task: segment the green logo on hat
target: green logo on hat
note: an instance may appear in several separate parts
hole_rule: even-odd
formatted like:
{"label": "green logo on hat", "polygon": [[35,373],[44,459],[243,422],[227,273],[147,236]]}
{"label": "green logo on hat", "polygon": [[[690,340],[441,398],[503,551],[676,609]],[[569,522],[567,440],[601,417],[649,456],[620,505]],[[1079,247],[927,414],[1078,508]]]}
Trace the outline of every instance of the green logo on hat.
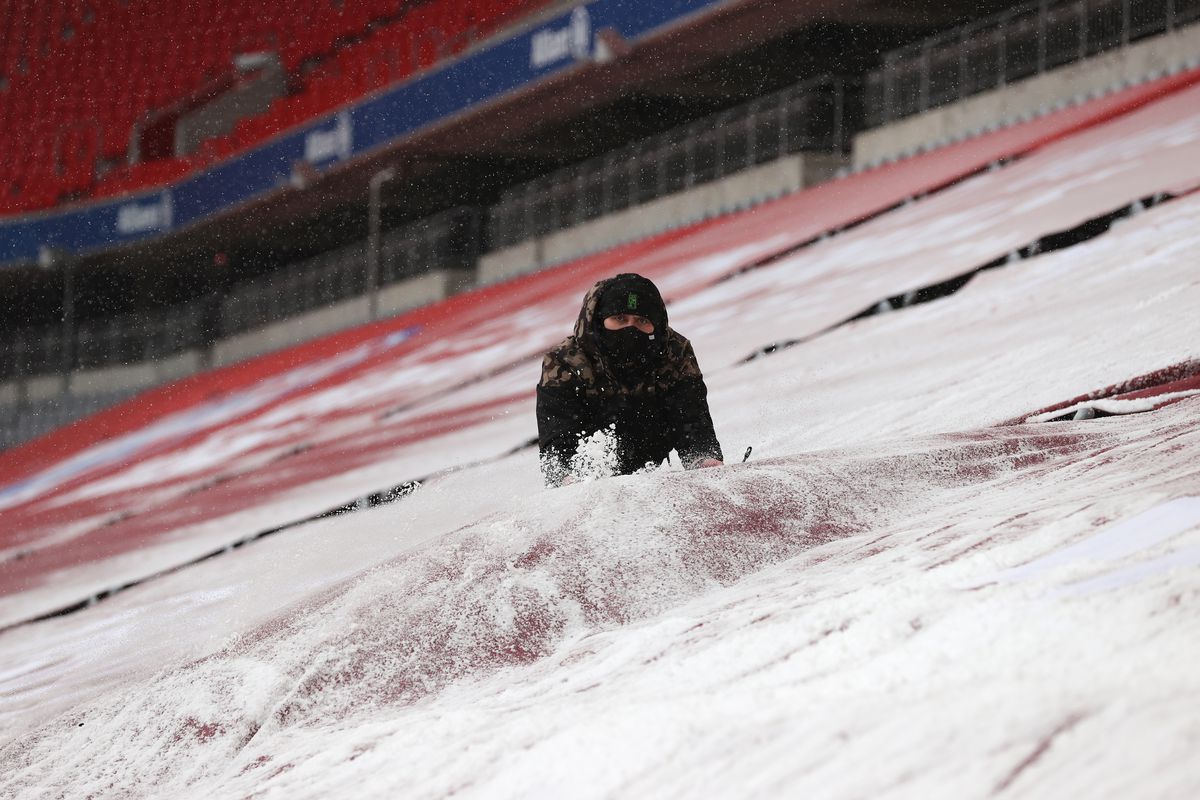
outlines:
{"label": "green logo on hat", "polygon": [[627,302],[627,306],[628,310],[636,310],[638,303],[638,295],[635,293],[629,293]]}

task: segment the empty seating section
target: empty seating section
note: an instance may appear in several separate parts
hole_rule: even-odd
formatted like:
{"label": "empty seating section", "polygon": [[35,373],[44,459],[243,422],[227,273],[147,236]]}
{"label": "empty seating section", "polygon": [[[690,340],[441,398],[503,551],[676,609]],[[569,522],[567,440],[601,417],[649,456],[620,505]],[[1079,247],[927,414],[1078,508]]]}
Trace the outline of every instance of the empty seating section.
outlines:
{"label": "empty seating section", "polygon": [[[0,0],[0,214],[43,210],[65,200],[116,194],[170,180],[434,64],[550,2],[546,0],[296,0],[283,4],[272,0]],[[128,165],[129,142],[138,123],[231,85],[235,55],[263,51],[277,52],[293,93],[277,100],[265,114],[241,121],[232,133],[207,143],[196,155]]]}
{"label": "empty seating section", "polygon": [[953,102],[1144,39],[1178,29],[1200,20],[1200,0],[1046,0],[1013,8],[886,53],[880,66],[866,76],[867,127],[874,127]]}
{"label": "empty seating section", "polygon": [[216,148],[232,151],[252,144],[376,90],[403,80],[465,49],[533,11],[551,4],[551,0],[445,0],[437,2],[401,4],[400,11],[385,24],[371,25],[357,41],[336,49],[331,56],[309,70],[296,70],[297,62],[285,54],[285,65],[294,77],[298,92],[276,100],[265,114],[242,120],[228,141],[216,142]]}

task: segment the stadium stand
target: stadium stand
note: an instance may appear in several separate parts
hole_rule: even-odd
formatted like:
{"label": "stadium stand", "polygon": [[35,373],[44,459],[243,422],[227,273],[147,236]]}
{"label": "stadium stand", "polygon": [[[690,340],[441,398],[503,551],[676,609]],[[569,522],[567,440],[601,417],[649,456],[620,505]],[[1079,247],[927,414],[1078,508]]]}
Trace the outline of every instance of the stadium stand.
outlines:
{"label": "stadium stand", "polygon": [[1191,0],[1164,2],[1092,1],[1027,4],[887,53],[881,65],[866,76],[867,130],[854,141],[854,165],[868,166],[1015,121],[1169,71],[1196,63],[1200,49],[1200,4]]}
{"label": "stadium stand", "polygon": [[1123,0],[1098,0],[1094,2],[1071,2],[1031,4],[986,17],[965,26],[886,53],[882,65],[867,76],[868,127],[876,127],[1002,87],[1187,25],[1200,18],[1200,2],[1193,0],[1134,3]]}
{"label": "stadium stand", "polygon": [[[36,211],[63,201],[120,194],[165,183],[383,86],[428,68],[547,4],[549,0],[430,0],[426,2],[307,0],[297,3],[174,0],[170,2],[54,0],[48,3],[4,0],[0,13],[6,27],[0,34],[0,119],[25,121],[7,128],[0,142],[0,215]],[[230,133],[207,140],[197,153],[175,152],[169,143],[150,160],[140,160],[138,139],[153,118],[172,120],[226,92],[245,77],[236,60],[241,55],[272,52],[280,59],[292,89],[262,114],[241,119]]]}
{"label": "stadium stand", "polygon": [[[398,313],[474,283],[483,284],[718,215],[729,214],[802,188],[808,181],[771,179],[753,182],[745,192],[714,188],[710,200],[661,215],[649,203],[759,167],[782,175],[783,157],[804,151],[835,154],[847,151],[865,123],[891,123],[911,112],[899,100],[900,75],[917,74],[916,85],[929,87],[930,53],[952,47],[961,68],[956,85],[916,95],[916,113],[1192,22],[1197,16],[1189,3],[1173,3],[1152,14],[1141,8],[1114,36],[1090,22],[1111,16],[1105,4],[1056,4],[1010,11],[884,56],[885,68],[867,74],[865,99],[856,82],[821,76],[508,189],[491,208],[463,207],[386,232],[380,242],[380,284],[384,290],[383,313]],[[113,400],[168,380],[309,339],[367,319],[366,250],[361,241],[290,265],[285,276],[267,274],[184,304],[83,321],[68,342],[57,327],[16,331],[0,358],[0,400],[17,413],[4,440],[11,445],[71,417],[65,409],[94,409],[89,395]],[[548,4],[520,3],[446,6],[431,4],[361,7],[307,38],[290,27],[292,38],[271,37],[272,11],[255,26],[245,22],[243,12],[213,10],[212,17],[253,35],[233,39],[228,54],[247,53],[255,42],[279,50],[297,93],[275,101],[265,113],[242,119],[234,131],[209,142],[199,154],[114,168],[91,190],[97,195],[125,192],[171,180],[206,159],[217,158],[432,64],[427,58],[444,57]],[[1087,21],[1091,38],[1063,43],[1047,20],[1070,14]],[[998,29],[1010,55],[1032,49],[1044,54],[1032,66],[997,57]],[[587,222],[616,231],[599,237],[577,234]],[[111,13],[128,23],[134,4]],[[828,177],[840,162],[831,159],[818,180]]]}
{"label": "stadium stand", "polygon": [[[765,96],[549,174],[505,191],[488,216],[488,241],[491,249],[499,249],[617,212],[801,152],[840,154],[849,150],[854,133],[862,128],[861,91],[838,76],[821,75]],[[806,185],[831,177],[832,169]],[[727,214],[732,207],[715,210]]]}
{"label": "stadium stand", "polygon": [[[1200,137],[1190,136],[1200,95],[1200,71],[1193,71],[913,159],[859,174],[737,214],[450,299],[394,318],[185,380],[155,391],[0,456],[5,527],[32,541],[70,522],[101,518],[99,527],[61,547],[45,547],[8,570],[9,581],[109,558],[185,529],[193,531],[192,556],[323,510],[320,491],[307,500],[296,491],[347,475],[386,475],[410,481],[449,466],[456,450],[437,444],[467,433],[479,458],[518,445],[484,431],[506,419],[528,419],[531,409],[529,362],[560,335],[577,297],[596,279],[625,268],[653,277],[676,303],[696,304],[710,286],[722,287],[706,304],[743,308],[763,346],[790,336],[811,336],[837,326],[877,300],[965,274],[1043,238],[1153,194],[1187,194],[1200,185]],[[718,336],[706,345],[708,371],[728,370],[747,356],[744,339]],[[145,459],[193,451],[187,472],[161,481],[136,477]],[[208,449],[205,441],[244,442],[247,448]],[[703,332],[704,304],[692,309],[692,328]],[[821,249],[796,248],[844,230]],[[1068,201],[1044,210],[1038,203],[1051,193]],[[996,206],[1028,209],[1014,218],[995,214]],[[895,244],[870,258],[863,256],[880,240]],[[1182,131],[1166,146],[1158,135],[1164,128]],[[265,518],[261,509],[271,496],[282,502]],[[1006,167],[982,172],[979,168],[1018,157]],[[947,231],[944,220],[957,215],[956,231]],[[221,518],[219,529],[203,523]]]}
{"label": "stadium stand", "polygon": [[[1015,42],[1004,26],[976,25],[928,40],[914,70],[883,57],[904,90],[879,108],[881,83],[826,75],[639,133],[617,149],[510,173],[486,195],[457,195],[414,218],[379,197],[411,194],[401,144],[349,158],[318,183],[278,189],[298,204],[250,201],[230,214],[101,253],[44,248],[45,262],[12,267],[5,302],[61,291],[62,323],[12,334],[0,347],[0,411],[0,632],[5,649],[0,709],[0,795],[338,796],[545,795],[965,796],[1065,794],[1183,796],[1197,783],[1194,668],[1200,560],[1200,362],[1196,355],[1200,218],[1200,62],[1176,60],[1090,90],[1004,114],[961,135],[916,138],[914,123],[997,91],[977,70]],[[690,471],[673,461],[619,477],[579,465],[572,486],[541,484],[534,389],[544,353],[571,330],[584,291],[619,271],[653,278],[700,363],[726,463]],[[274,47],[296,90],[184,156],[144,160],[76,185],[54,170],[54,199],[135,191],[227,155],[455,51],[439,36],[399,36],[404,20],[436,32],[472,29],[533,5],[480,2],[479,16],[442,20],[446,4],[363,4],[308,41]],[[1179,22],[1191,0],[1050,1],[1008,15],[1098,60],[1146,25],[1146,8]],[[319,214],[349,234],[259,265],[227,259],[220,245],[235,215],[248,231],[303,228]],[[141,304],[76,315],[76,278],[128,279]],[[85,0],[42,16],[22,37],[135,6],[139,0]],[[865,118],[907,131],[860,167],[850,161]],[[104,159],[102,139],[64,133],[83,158]],[[255,81],[262,62],[199,90]],[[954,57],[957,98],[933,92]],[[124,206],[171,209],[168,190]],[[132,134],[143,151],[162,145],[145,126]],[[466,180],[485,180],[483,160],[467,163]],[[189,291],[163,298],[171,271]],[[608,68],[580,58],[584,81]],[[896,100],[918,86],[915,113]]]}

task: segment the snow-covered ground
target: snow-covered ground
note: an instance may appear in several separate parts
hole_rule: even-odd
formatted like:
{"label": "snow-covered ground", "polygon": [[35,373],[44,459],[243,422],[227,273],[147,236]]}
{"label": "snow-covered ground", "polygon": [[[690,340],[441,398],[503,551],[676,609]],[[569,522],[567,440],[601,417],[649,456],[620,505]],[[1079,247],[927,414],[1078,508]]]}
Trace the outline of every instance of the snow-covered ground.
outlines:
{"label": "snow-covered ground", "polygon": [[[3,787],[18,794],[201,796],[626,796],[657,795],[980,796],[1004,788],[1048,795],[1188,797],[1197,788],[1197,604],[1200,600],[1199,406],[1194,400],[1142,415],[921,437],[772,459],[705,473],[671,472],[603,480],[554,492],[529,491],[533,459],[522,455],[430,485],[406,502],[274,538],[114,599],[103,610],[12,632],[7,644],[21,668],[5,676],[6,688],[21,684],[26,733],[3,749]],[[454,529],[446,518],[473,494],[508,497],[476,520]]]}
{"label": "snow-covered ground", "polygon": [[[260,528],[290,511],[329,508],[362,491],[437,472],[418,492],[391,506],[307,524],[149,582],[81,612],[0,633],[0,794],[27,796],[295,797],[968,796],[1192,797],[1200,795],[1200,685],[1191,666],[1200,654],[1200,399],[1189,396],[1145,413],[1075,422],[1004,423],[1137,376],[1200,360],[1200,194],[1189,194],[1128,219],[1100,238],[983,273],[952,297],[824,330],[883,298],[964,273],[1033,240],[1160,191],[1184,191],[1200,183],[1200,117],[1194,90],[1084,133],[744,274],[712,283],[748,258],[744,243],[654,273],[672,299],[672,325],[691,338],[708,377],[713,414],[730,462],[754,444],[751,462],[693,473],[670,470],[543,490],[531,450],[503,455],[530,437],[537,351],[567,333],[581,293],[569,280],[518,314],[465,327],[436,351],[385,358],[398,339],[376,343],[376,366],[294,397],[278,384],[265,412],[70,484],[71,496],[34,481],[20,491],[84,509],[152,510],[228,470],[264,498],[228,514],[176,520],[172,535],[146,542],[160,566]],[[147,553],[134,550],[72,565],[4,601],[6,621],[17,621],[120,576],[145,574]],[[377,453],[332,477],[278,458],[296,439]],[[83,519],[52,547],[95,547],[95,519]],[[771,343],[815,337],[744,364],[741,359]],[[299,476],[284,493],[265,483]]]}

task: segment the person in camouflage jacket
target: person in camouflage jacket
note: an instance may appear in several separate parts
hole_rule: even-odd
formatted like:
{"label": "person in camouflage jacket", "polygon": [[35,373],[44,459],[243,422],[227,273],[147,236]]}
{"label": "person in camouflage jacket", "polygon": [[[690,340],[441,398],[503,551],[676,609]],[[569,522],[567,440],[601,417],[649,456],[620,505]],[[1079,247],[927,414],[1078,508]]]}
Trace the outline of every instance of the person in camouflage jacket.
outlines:
{"label": "person in camouflage jacket", "polygon": [[720,465],[723,457],[707,404],[707,390],[690,341],[668,327],[666,307],[658,290],[647,278],[629,272],[598,282],[586,295],[572,334],[544,356],[537,392],[537,416],[542,470],[547,484],[554,487],[574,480],[571,463],[583,441],[601,431],[610,432],[615,443],[615,473],[625,474],[666,461],[672,448],[677,451],[685,469]]}

